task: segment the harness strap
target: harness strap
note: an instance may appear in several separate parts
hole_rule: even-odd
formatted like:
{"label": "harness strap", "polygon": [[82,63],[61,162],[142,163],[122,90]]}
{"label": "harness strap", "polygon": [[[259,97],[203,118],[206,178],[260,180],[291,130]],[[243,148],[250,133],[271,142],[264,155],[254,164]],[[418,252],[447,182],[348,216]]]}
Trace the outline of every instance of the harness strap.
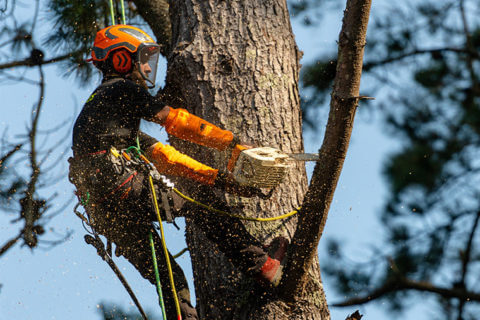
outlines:
{"label": "harness strap", "polygon": [[[104,201],[110,196],[114,194],[119,190],[125,185],[133,179],[138,173],[139,172],[135,171],[123,181],[120,185],[99,201],[96,203],[100,203]],[[129,189],[128,188],[120,198],[125,198],[128,193],[131,190]]]}

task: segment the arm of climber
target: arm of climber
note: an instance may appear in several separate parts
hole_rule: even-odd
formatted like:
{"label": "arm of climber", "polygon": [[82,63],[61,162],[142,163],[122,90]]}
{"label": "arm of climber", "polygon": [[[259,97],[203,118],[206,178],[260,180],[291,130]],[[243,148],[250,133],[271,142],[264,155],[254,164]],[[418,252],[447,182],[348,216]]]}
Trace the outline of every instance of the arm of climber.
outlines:
{"label": "arm of climber", "polygon": [[238,143],[231,131],[221,129],[214,125],[190,113],[184,109],[177,109],[166,106],[154,116],[154,121],[164,126],[167,133],[181,139],[185,140],[204,146],[216,149],[222,151],[230,147],[235,147]]}
{"label": "arm of climber", "polygon": [[213,186],[224,190],[229,193],[239,195],[245,197],[252,197],[259,194],[258,189],[253,187],[244,187],[237,185],[229,174],[220,172],[216,169],[210,167],[200,163],[193,159],[179,152],[170,146],[158,142],[147,149],[147,155],[154,164],[159,172],[163,174],[186,177],[207,185]]}
{"label": "arm of climber", "polygon": [[195,160],[186,155],[181,153],[171,146],[158,142],[147,149],[147,156],[152,161],[159,172],[163,174],[176,176],[187,177],[206,185],[214,185],[218,174],[218,170],[214,169]]}

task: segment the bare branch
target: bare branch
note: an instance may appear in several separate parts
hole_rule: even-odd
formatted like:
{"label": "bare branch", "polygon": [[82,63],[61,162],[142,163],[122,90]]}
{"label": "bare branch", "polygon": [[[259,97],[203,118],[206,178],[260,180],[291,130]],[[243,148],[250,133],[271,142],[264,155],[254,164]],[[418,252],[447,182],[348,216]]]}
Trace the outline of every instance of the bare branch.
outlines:
{"label": "bare branch", "polygon": [[473,50],[466,50],[465,48],[461,48],[445,47],[446,48],[426,49],[419,49],[409,52],[393,57],[388,58],[383,60],[366,62],[363,67],[363,71],[368,71],[376,67],[381,66],[392,63],[397,62],[410,57],[419,55],[441,53],[446,52],[463,53],[467,54],[472,57],[479,59],[480,57],[479,53]]}
{"label": "bare branch", "polygon": [[69,58],[76,54],[82,52],[80,51],[74,51],[76,52],[72,52],[62,55],[56,57],[48,60],[44,60],[38,63],[34,63],[30,57],[26,59],[18,61],[15,61],[4,64],[0,64],[0,70],[23,66],[26,67],[31,67],[39,65],[44,65],[53,63],[61,61]]}
{"label": "bare branch", "polygon": [[386,282],[383,286],[372,291],[363,296],[350,299],[343,302],[331,304],[332,306],[339,307],[343,307],[364,304],[382,297],[393,292],[407,290],[413,290],[421,292],[428,292],[437,294],[445,298],[456,298],[465,301],[480,301],[480,293],[469,291],[463,288],[446,288],[438,287],[426,281],[416,281],[407,279],[402,277],[399,277]]}
{"label": "bare branch", "polygon": [[38,19],[39,11],[39,7],[40,1],[38,0],[36,0],[35,7],[34,15],[32,20],[33,20],[32,22],[30,34],[33,34]]}
{"label": "bare branch", "polygon": [[319,160],[315,166],[311,184],[305,197],[296,231],[289,251],[291,255],[285,273],[285,278],[279,291],[283,293],[287,300],[293,300],[302,290],[307,280],[308,270],[317,251],[317,246],[323,232],[329,209],[345,158],[353,126],[353,122],[358,102],[360,82],[366,34],[372,0],[348,0],[344,16],[342,30],[340,34],[336,75],[330,106],[330,113],[323,143],[319,153]]}
{"label": "bare branch", "polygon": [[[16,0],[11,0],[12,3],[9,8],[8,3],[9,5],[9,0],[3,0],[5,4],[0,7],[0,16],[5,17],[11,16],[13,13],[15,8],[16,2]],[[9,10],[11,12],[6,12]]]}
{"label": "bare branch", "polygon": [[12,247],[13,247],[22,236],[21,232],[19,235],[18,235],[14,238],[6,242],[0,249],[0,257],[4,254]]}
{"label": "bare branch", "polygon": [[[460,0],[459,4],[460,14],[462,18],[462,22],[464,33],[466,46],[468,51],[475,52],[475,46],[473,45],[472,38],[468,25],[467,18],[465,13],[464,0]],[[473,86],[474,91],[478,91],[478,83],[474,67],[473,60],[469,55],[466,60],[472,83],[472,88]]]}
{"label": "bare branch", "polygon": [[34,116],[32,120],[32,126],[29,133],[30,149],[29,160],[30,158],[30,164],[32,171],[25,195],[25,197],[21,200],[22,210],[22,214],[25,220],[25,226],[23,232],[23,236],[27,245],[33,248],[37,243],[35,228],[35,223],[39,218],[39,210],[42,205],[41,201],[34,199],[36,189],[36,185],[40,174],[40,169],[37,162],[36,155],[37,157],[36,148],[36,137],[39,118],[44,99],[45,89],[44,76],[41,64],[39,67],[40,81],[40,86],[39,99],[37,105],[34,110]]}
{"label": "bare branch", "polygon": [[358,310],[355,311],[355,312],[347,317],[346,320],[359,320],[364,316],[360,314]]}
{"label": "bare branch", "polygon": [[[480,211],[478,211],[475,218],[473,225],[468,238],[465,250],[461,256],[462,264],[462,270],[461,277],[457,284],[457,287],[462,288],[466,288],[466,283],[465,283],[468,272],[468,269],[470,265],[473,246],[473,241],[476,230],[477,232],[478,225],[480,218]],[[462,319],[464,307],[466,300],[461,300],[458,306],[459,311],[458,312],[458,316],[460,320]]]}
{"label": "bare branch", "polygon": [[24,144],[18,144],[12,148],[8,153],[1,158],[0,159],[0,168],[3,164],[3,162],[4,162],[10,158],[12,156],[19,150],[20,150],[23,145]]}
{"label": "bare branch", "polygon": [[[25,77],[24,75],[19,77],[18,76],[14,76],[5,72],[6,71],[0,71],[0,75],[6,79],[12,81],[16,83],[19,82],[21,82],[33,85],[39,85],[38,81],[32,80]],[[3,83],[5,80],[2,79]]]}

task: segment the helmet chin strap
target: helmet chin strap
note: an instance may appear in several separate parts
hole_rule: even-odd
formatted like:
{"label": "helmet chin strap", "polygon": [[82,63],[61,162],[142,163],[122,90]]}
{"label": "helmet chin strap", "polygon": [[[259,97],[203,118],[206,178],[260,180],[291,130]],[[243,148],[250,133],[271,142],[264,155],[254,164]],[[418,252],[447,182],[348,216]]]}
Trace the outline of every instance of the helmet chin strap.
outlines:
{"label": "helmet chin strap", "polygon": [[[104,75],[104,78],[109,77],[119,77],[129,79],[135,82],[146,89],[152,89],[156,86],[152,84],[151,83],[146,76],[141,70],[139,67],[139,62],[135,63],[135,67],[130,73],[124,74],[123,75],[118,73],[112,72],[108,73]],[[152,85],[148,85],[149,82]]]}
{"label": "helmet chin strap", "polygon": [[146,89],[150,89],[154,87],[154,86],[151,87],[147,85],[147,80],[146,82],[145,77],[142,73],[138,67],[137,63],[135,63],[135,66],[131,73],[130,72],[127,76],[128,78]]}
{"label": "helmet chin strap", "polygon": [[149,89],[153,89],[155,87],[154,83],[152,83],[148,77],[143,73],[140,67],[140,62],[136,62],[135,65],[134,71],[132,72],[138,71],[138,72],[141,76],[144,82],[145,82],[145,86]]}

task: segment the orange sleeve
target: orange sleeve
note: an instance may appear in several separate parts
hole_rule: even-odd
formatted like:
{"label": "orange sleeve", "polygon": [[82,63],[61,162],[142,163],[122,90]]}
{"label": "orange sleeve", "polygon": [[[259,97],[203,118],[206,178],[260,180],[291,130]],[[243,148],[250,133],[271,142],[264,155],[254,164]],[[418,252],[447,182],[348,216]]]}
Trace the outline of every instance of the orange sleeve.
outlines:
{"label": "orange sleeve", "polygon": [[234,169],[239,156],[241,152],[250,148],[250,147],[245,146],[238,144],[237,144],[232,151],[231,157],[230,158],[227,164],[227,169],[231,172],[233,172]]}
{"label": "orange sleeve", "polygon": [[190,178],[204,184],[213,185],[219,171],[203,164],[176,150],[174,147],[157,142],[151,151],[150,159],[161,174],[186,177]]}
{"label": "orange sleeve", "polygon": [[190,113],[184,109],[175,109],[170,107],[169,113],[165,121],[164,126],[167,132],[175,137],[208,147],[217,149],[222,151],[229,147],[233,140],[234,136],[231,131],[221,129],[214,125]]}

